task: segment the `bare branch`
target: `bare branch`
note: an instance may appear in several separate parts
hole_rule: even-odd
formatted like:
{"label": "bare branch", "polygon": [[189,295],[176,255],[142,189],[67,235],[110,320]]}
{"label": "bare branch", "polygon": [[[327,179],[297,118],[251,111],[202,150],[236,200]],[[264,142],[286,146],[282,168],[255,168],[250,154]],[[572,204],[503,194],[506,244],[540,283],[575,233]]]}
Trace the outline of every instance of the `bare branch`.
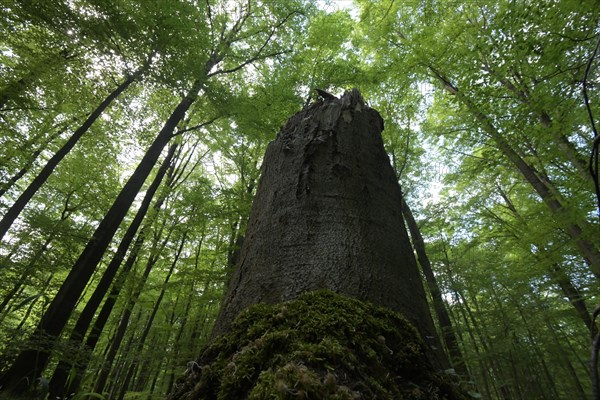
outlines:
{"label": "bare branch", "polygon": [[[280,27],[284,25],[290,18],[296,14],[299,14],[299,12],[295,10],[290,13],[284,17],[281,21],[274,26],[268,36],[260,47],[257,51],[255,55],[249,59],[235,67],[227,70],[218,70],[213,73],[208,75],[210,77],[214,75],[231,73],[237,71],[241,69],[245,66],[254,62],[258,60],[277,56],[283,54],[290,53],[292,50],[285,50],[273,53],[263,55],[262,53],[271,41],[273,37]],[[229,45],[234,42],[228,42],[227,44]]]}
{"label": "bare branch", "polygon": [[180,134],[194,130],[197,130],[207,126],[213,123],[218,119],[222,117],[220,114],[219,116],[215,117],[208,121],[202,123],[198,125],[184,129],[179,130],[173,134],[173,137],[180,135]]}

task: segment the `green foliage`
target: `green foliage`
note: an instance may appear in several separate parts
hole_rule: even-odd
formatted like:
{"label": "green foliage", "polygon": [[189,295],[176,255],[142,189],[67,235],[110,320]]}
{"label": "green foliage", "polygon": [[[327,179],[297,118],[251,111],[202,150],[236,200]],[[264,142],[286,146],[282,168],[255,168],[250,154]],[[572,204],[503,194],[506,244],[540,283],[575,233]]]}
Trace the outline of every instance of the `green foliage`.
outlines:
{"label": "green foliage", "polygon": [[[265,147],[288,117],[315,98],[314,87],[337,93],[356,86],[385,119],[384,142],[405,194],[420,221],[436,277],[451,315],[468,370],[479,391],[487,398],[568,398],[588,395],[588,335],[583,316],[598,302],[597,282],[568,227],[575,223],[592,248],[600,248],[592,185],[586,168],[592,129],[581,96],[581,79],[598,39],[600,14],[594,1],[478,2],[459,0],[379,1],[332,2],[330,12],[320,1],[263,1],[143,2],[115,0],[32,1],[6,0],[0,7],[0,188],[0,216],[15,201],[47,161],[111,91],[130,74],[147,64],[142,76],[103,113],[25,209],[0,246],[0,337],[14,338],[0,343],[1,369],[6,368],[22,346],[126,180],[194,80],[202,80],[201,94],[177,128],[182,152],[156,197],[164,199],[148,214],[145,239],[90,363],[79,397],[91,391],[121,316],[131,307],[132,316],[103,396],[116,399],[129,366],[137,366],[125,397],[160,398],[208,339],[230,268],[229,259],[245,229]],[[306,345],[314,364],[283,361],[256,378],[262,391],[268,385],[288,388],[277,397],[332,388],[331,377],[318,352],[340,350],[341,337]],[[553,213],[498,145],[490,126],[535,172],[564,207],[560,213]],[[95,287],[135,211],[135,207],[123,223],[65,331],[65,336]],[[587,84],[594,116],[598,118],[598,60],[593,60]],[[160,293],[165,294],[141,352],[134,351]],[[384,351],[381,344],[366,336],[357,351],[367,358]],[[76,359],[86,351],[59,342],[54,355]],[[164,280],[183,240],[182,252],[168,284]],[[248,359],[266,348],[253,347],[257,337],[249,339]],[[337,377],[335,382],[340,398],[351,398],[351,389],[346,393]],[[272,345],[294,350],[273,332]],[[340,366],[359,354],[338,352]],[[301,346],[303,332],[285,331]],[[564,289],[569,282],[579,295],[579,301]],[[138,299],[129,298],[140,283],[144,288]],[[212,56],[219,61],[209,72],[204,69]],[[156,262],[145,280],[142,272],[150,262]],[[373,385],[373,393],[384,393],[381,382]],[[55,361],[43,374],[50,378]],[[229,349],[231,356],[243,348]]]}

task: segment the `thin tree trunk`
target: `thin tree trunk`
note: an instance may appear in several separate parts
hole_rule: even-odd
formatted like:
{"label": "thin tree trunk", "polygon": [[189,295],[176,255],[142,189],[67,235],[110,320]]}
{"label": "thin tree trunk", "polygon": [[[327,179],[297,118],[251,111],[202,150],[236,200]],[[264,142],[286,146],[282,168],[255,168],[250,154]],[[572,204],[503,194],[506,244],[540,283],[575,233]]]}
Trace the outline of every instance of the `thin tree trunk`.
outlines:
{"label": "thin tree trunk", "polygon": [[429,65],[429,68],[435,76],[451,94],[455,95],[458,101],[464,105],[480,124],[482,128],[494,141],[504,156],[509,159],[532,187],[556,218],[557,223],[561,225],[574,242],[579,251],[595,276],[600,280],[600,253],[591,242],[584,237],[582,227],[569,216],[570,212],[557,196],[558,191],[541,178],[535,169],[526,162],[512,147],[509,143],[497,129],[487,115],[483,114],[471,100],[466,96],[447,79]]}
{"label": "thin tree trunk", "polygon": [[33,153],[25,164],[22,168],[9,178],[6,182],[1,185],[0,190],[0,197],[4,196],[4,194],[20,180],[31,168],[35,161],[41,153],[45,150],[49,143],[58,137],[68,128],[64,126],[64,128],[54,133],[43,142]]}
{"label": "thin tree trunk", "polygon": [[[119,384],[128,364],[129,353],[133,345],[135,338],[134,334],[130,335],[122,348],[121,354],[117,355],[125,336],[127,329],[134,331],[139,325],[143,315],[143,310],[139,309],[132,323],[131,321],[132,308],[124,311],[122,318],[120,319],[117,334],[114,338],[117,342],[111,343],[111,349],[107,354],[107,358],[103,364],[104,367],[109,362],[106,370],[101,371],[98,377],[99,379],[103,378],[103,372],[107,373],[104,377],[105,383],[108,382],[110,389],[105,397],[108,399],[114,399],[116,393],[119,389]],[[90,400],[94,399],[93,395],[86,398]],[[95,389],[94,393],[99,393]],[[116,349],[113,354],[113,348]]]}
{"label": "thin tree trunk", "polygon": [[[168,361],[168,365],[171,365],[171,372],[169,375],[165,393],[169,393],[170,392],[175,381],[175,369],[177,364],[175,364],[179,359],[179,355],[183,346],[182,339],[184,331],[188,324],[192,302],[195,295],[195,287],[196,283],[194,279],[190,285],[182,320],[174,341],[174,348],[173,357],[170,357]],[[195,266],[194,271],[198,271],[199,260],[204,239],[204,233],[203,233],[198,244],[197,243],[195,254]],[[198,301],[201,305],[209,285],[210,279],[207,277],[205,284],[204,289],[200,298]]]}
{"label": "thin tree trunk", "polygon": [[174,228],[170,226],[170,230],[166,237],[160,245],[155,242],[150,257],[147,262],[142,276],[138,281],[128,301],[119,323],[118,328],[109,350],[103,363],[94,388],[94,392],[99,393],[103,392],[109,375],[111,370],[111,366],[116,356],[126,332],[133,307],[140,295],[146,281],[151,271],[158,259],[161,251],[166,245]]}
{"label": "thin tree trunk", "polygon": [[433,304],[442,332],[442,337],[449,352],[451,364],[455,368],[456,372],[466,378],[469,376],[455,333],[454,329],[439,287],[431,266],[430,260],[426,253],[425,244],[419,228],[415,220],[411,210],[403,197],[402,200],[402,213],[406,222],[412,241],[413,246],[417,255],[417,259],[420,264],[433,300]]}
{"label": "thin tree trunk", "polygon": [[[130,245],[150,206],[152,200],[172,162],[177,146],[177,142],[171,146],[167,155],[159,169],[152,183],[147,190],[138,211],[120,242],[116,252],[91,296],[83,309],[69,338],[72,348],[79,348],[89,327],[90,323],[113,281],[115,276]],[[63,359],[59,363],[50,381],[50,394],[52,398],[61,398],[70,393],[76,388],[68,387],[67,382],[79,381],[79,379],[74,379],[69,373],[73,364],[69,360]],[[84,352],[88,350],[84,348]]]}
{"label": "thin tree trunk", "polygon": [[549,131],[561,152],[571,164],[582,178],[587,181],[592,181],[592,178],[588,171],[587,161],[581,155],[567,137],[555,127],[552,118],[545,109],[534,104],[531,98],[528,88],[521,89],[516,87],[508,78],[504,77],[485,60],[485,69],[494,75],[503,86],[512,94],[514,98],[522,104],[527,105],[538,118],[542,126]]}
{"label": "thin tree trunk", "polygon": [[[563,293],[567,298],[586,327],[590,332],[592,337],[594,337],[598,329],[596,324],[592,324],[591,317],[584,299],[580,292],[571,281],[569,277],[562,269],[558,263],[553,263],[548,273],[558,285]],[[528,226],[528,221],[522,217],[507,194],[500,185],[496,185],[499,193],[510,211],[523,225]],[[534,243],[542,255],[541,257],[533,254],[534,257],[539,260],[545,258],[544,256],[547,252],[542,244]]]}
{"label": "thin tree trunk", "polygon": [[46,181],[59,163],[72,149],[80,139],[89,129],[92,125],[117,97],[131,85],[142,74],[146,67],[146,65],[131,75],[103,100],[103,101],[89,116],[86,120],[73,134],[67,141],[50,159],[43,168],[10,208],[7,211],[0,222],[0,242],[11,226],[31,199]]}
{"label": "thin tree trunk", "polygon": [[[144,345],[149,333],[166,291],[167,286],[173,272],[181,254],[187,237],[187,231],[184,233],[174,259],[168,272],[159,295],[155,302],[153,309],[143,331],[141,336],[137,340],[137,346],[133,354],[139,354],[143,351]],[[133,361],[129,367],[127,374],[123,383],[122,382],[121,390],[118,397],[118,400],[123,400],[127,389],[133,377],[135,370],[137,367],[137,362]]]}
{"label": "thin tree trunk", "polygon": [[[101,222],[70,272],[32,336],[32,338],[48,337],[54,340],[61,333],[71,314],[74,307],[123,219],[140,189],[153,168],[163,149],[172,137],[174,130],[196,98],[202,85],[201,81],[195,81],[188,94],[179,103],[146,153],[138,166],[123,188],[111,207]],[[47,364],[51,348],[43,350],[27,349],[21,352],[11,367],[0,379],[0,385],[15,393],[23,393],[28,388],[28,382],[33,382],[40,374]]]}
{"label": "thin tree trunk", "polygon": [[43,293],[47,291],[54,276],[52,273],[44,282],[40,290],[40,294],[30,302],[29,306],[25,314],[22,318],[18,326],[16,327],[16,331],[20,331],[28,320],[31,313],[32,312],[36,302],[41,298]]}
{"label": "thin tree trunk", "polygon": [[[85,341],[84,347],[89,355],[94,351],[104,327],[107,322],[119,295],[125,281],[137,258],[144,242],[147,234],[155,221],[159,211],[164,203],[169,193],[168,189],[163,191],[152,207],[153,213],[147,217],[131,249],[130,253],[114,283],[106,300],[91,329]],[[75,377],[69,380],[69,392],[77,392],[84,374],[88,366],[90,360],[89,356],[76,365]],[[167,182],[165,188],[171,189],[175,183],[175,176],[180,167],[173,169],[174,162],[172,162],[168,174]],[[179,150],[174,158],[178,159],[181,154]],[[183,146],[179,146],[180,151]]]}
{"label": "thin tree trunk", "polygon": [[5,308],[26,283],[26,279],[31,275],[37,262],[47,249],[50,244],[54,239],[57,233],[56,230],[53,230],[38,250],[29,261],[23,270],[15,286],[10,290],[6,294],[0,304],[0,324],[4,320],[5,316],[10,312],[10,307],[3,313]]}

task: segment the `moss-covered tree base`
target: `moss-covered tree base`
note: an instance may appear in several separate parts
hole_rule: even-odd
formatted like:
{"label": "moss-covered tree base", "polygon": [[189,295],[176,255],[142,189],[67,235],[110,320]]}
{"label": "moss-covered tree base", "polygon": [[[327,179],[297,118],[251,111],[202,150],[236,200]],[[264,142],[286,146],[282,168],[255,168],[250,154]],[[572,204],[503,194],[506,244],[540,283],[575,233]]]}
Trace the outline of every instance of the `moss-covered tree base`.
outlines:
{"label": "moss-covered tree base", "polygon": [[256,305],[241,313],[228,334],[217,338],[206,348],[197,362],[189,366],[186,376],[180,379],[169,399],[173,400],[194,399],[392,399],[464,399],[447,378],[433,370],[425,355],[425,350],[417,331],[400,315],[380,307],[328,291],[306,293],[293,301],[275,305]]}

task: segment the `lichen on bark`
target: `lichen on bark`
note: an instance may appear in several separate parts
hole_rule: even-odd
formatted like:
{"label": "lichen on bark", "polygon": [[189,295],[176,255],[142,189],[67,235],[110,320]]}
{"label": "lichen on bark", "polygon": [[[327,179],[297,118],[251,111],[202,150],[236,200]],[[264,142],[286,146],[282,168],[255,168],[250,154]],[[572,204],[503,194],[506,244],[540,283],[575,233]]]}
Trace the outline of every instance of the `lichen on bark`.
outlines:
{"label": "lichen on bark", "polygon": [[218,337],[204,349],[199,359],[188,368],[186,375],[179,379],[169,400],[284,399],[337,399],[341,400],[362,399],[465,399],[444,373],[436,372],[426,356],[426,348],[417,330],[400,314],[374,304],[324,290],[304,293],[295,300],[274,305],[260,304],[248,308],[237,317],[228,333]]}

